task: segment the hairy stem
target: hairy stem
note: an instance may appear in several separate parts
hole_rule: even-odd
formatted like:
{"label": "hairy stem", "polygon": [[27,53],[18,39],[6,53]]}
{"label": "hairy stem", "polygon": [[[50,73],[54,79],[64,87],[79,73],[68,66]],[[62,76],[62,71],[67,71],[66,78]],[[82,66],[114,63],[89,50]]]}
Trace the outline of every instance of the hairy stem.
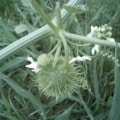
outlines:
{"label": "hairy stem", "polygon": [[62,41],[64,47],[65,53],[65,58],[64,65],[65,67],[68,63],[69,59],[69,50],[66,39],[65,38],[61,29],[59,32],[59,35]]}
{"label": "hairy stem", "polygon": [[58,45],[55,55],[54,60],[54,64],[55,66],[60,56],[61,48],[61,42],[59,42]]}
{"label": "hairy stem", "polygon": [[[34,43],[39,40],[40,40],[44,37],[48,37],[46,36],[50,35],[51,31],[50,27],[47,25],[46,25],[42,27],[27,35],[19,39],[6,47],[1,50],[0,51],[0,62],[1,62],[7,58],[11,55],[16,54],[14,53],[18,52],[24,48]],[[61,12],[61,17],[63,23],[67,18],[68,18],[69,14],[65,9],[62,9]],[[69,5],[76,5],[81,2],[80,1],[80,0],[71,0],[66,4]],[[55,17],[52,21],[53,24],[56,24],[56,19]]]}
{"label": "hairy stem", "polygon": [[[100,39],[96,38],[92,37],[94,38],[91,38],[83,36],[78,35],[64,31],[63,32],[64,36],[67,38],[79,41],[86,42],[90,43],[97,44],[105,46],[116,47],[116,42],[112,42]],[[120,49],[120,43],[117,44]]]}

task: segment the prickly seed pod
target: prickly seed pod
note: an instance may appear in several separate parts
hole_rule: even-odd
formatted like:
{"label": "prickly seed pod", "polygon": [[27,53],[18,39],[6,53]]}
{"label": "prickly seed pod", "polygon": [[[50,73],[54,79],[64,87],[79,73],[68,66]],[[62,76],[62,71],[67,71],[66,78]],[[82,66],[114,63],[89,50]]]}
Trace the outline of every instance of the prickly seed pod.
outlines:
{"label": "prickly seed pod", "polygon": [[37,74],[36,83],[39,89],[42,93],[48,97],[55,97],[57,99],[61,97],[69,96],[75,92],[77,92],[77,90],[79,87],[80,82],[80,78],[78,78],[78,72],[77,72],[75,67],[74,67],[70,64],[69,64],[65,67],[64,68],[60,66],[63,66],[63,61],[61,60],[59,60],[56,65],[56,66],[53,67],[52,63],[49,63],[44,66],[43,65],[41,69]]}
{"label": "prickly seed pod", "polygon": [[52,55],[48,55],[44,53],[42,54],[38,57],[37,62],[40,66],[44,66],[53,60],[53,56]]}

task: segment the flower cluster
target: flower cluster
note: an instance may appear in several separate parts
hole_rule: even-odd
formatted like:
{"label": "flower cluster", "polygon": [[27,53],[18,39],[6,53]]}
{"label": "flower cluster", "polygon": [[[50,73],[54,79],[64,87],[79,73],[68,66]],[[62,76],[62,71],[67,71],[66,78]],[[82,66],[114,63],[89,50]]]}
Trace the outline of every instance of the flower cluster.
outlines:
{"label": "flower cluster", "polygon": [[[115,42],[115,39],[113,38],[111,38],[112,34],[111,30],[112,32],[112,27],[111,27],[106,24],[104,25],[100,26],[102,27],[95,26],[91,26],[91,32],[86,36],[89,37],[96,37],[97,38],[106,40],[111,42]],[[99,53],[100,45],[95,44],[91,51],[92,55],[96,54],[94,53]]]}
{"label": "flower cluster", "polygon": [[[109,38],[110,39],[112,35],[112,31],[111,33],[112,28],[113,27],[111,27],[106,24],[104,25],[103,25],[100,27],[95,26],[91,26],[91,33],[92,37],[100,38],[101,39],[105,39]],[[113,38],[112,37],[112,39],[113,39]],[[113,40],[113,42],[114,42],[114,41]]]}

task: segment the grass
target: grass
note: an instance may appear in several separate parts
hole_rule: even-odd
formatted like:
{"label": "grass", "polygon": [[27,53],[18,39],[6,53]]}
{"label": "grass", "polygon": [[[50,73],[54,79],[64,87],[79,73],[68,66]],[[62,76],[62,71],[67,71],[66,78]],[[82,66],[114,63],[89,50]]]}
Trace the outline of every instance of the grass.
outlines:
{"label": "grass", "polygon": [[[39,55],[43,53],[49,53],[51,52],[55,59],[58,59],[59,54],[63,56],[70,51],[69,56],[73,57],[79,55],[91,55],[91,49],[93,46],[93,44],[87,44],[82,41],[69,40],[69,37],[65,39],[69,48],[68,52],[65,53],[64,48],[65,50],[66,45],[61,41],[62,37],[60,38],[56,31],[51,31],[50,26],[46,26],[45,27],[46,23],[52,26],[51,20],[56,16],[55,7],[55,0],[36,0],[41,8],[45,14],[50,19],[46,19],[43,14],[42,16],[38,10],[37,12],[30,6],[26,6],[28,2],[27,0],[14,0],[16,1],[11,0],[7,3],[3,0],[1,0],[0,4],[1,8],[0,12],[1,16],[0,21],[0,75],[0,119],[3,120],[120,120],[120,115],[118,106],[120,101],[119,94],[119,67],[115,61],[115,59],[119,59],[119,49],[116,44],[115,48],[105,46],[101,46],[101,52],[93,57],[92,61],[81,62],[76,64],[81,74],[84,79],[82,84],[78,92],[70,96],[57,99],[50,97],[45,97],[35,84],[35,73],[24,66],[29,63],[27,63],[26,58],[29,56],[33,57],[36,61]],[[88,5],[86,11],[76,10],[70,6],[68,11],[69,17],[67,13],[63,16],[62,29],[64,29],[68,32],[73,33],[80,35],[85,36],[90,32],[90,26],[95,25],[100,26],[104,24],[108,24],[112,26],[113,30],[112,31],[113,35],[111,36],[116,39],[117,42],[119,42],[119,32],[120,28],[119,23],[120,18],[119,17],[120,10],[119,7],[120,3],[119,0],[114,1],[110,0],[105,0],[97,1],[99,0],[83,1],[81,0],[80,4]],[[60,41],[61,47],[61,51],[56,51],[57,47],[55,46],[58,41]],[[69,0],[59,0],[62,10],[63,3],[67,3]],[[88,86],[86,90],[84,85],[87,80]],[[4,8],[8,5],[7,9]]]}

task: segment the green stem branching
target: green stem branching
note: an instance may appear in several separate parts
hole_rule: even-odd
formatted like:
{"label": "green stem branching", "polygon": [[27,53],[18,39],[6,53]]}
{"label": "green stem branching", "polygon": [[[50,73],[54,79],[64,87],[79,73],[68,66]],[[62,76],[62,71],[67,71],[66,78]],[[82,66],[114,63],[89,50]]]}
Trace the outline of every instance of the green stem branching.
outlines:
{"label": "green stem branching", "polygon": [[[97,44],[105,46],[116,47],[116,42],[112,42],[100,39],[92,37],[92,38],[84,36],[82,36],[71,33],[64,31],[63,30],[63,35],[67,38],[72,39],[78,41],[80,41],[90,43]],[[120,43],[118,43],[118,48],[120,48]]]}
{"label": "green stem branching", "polygon": [[59,35],[62,41],[64,47],[65,53],[65,57],[64,66],[63,64],[64,68],[68,63],[69,59],[69,50],[67,42],[63,34],[63,31],[61,29],[59,32]]}
{"label": "green stem branching", "polygon": [[62,27],[62,19],[61,18],[60,5],[58,1],[56,4],[56,12],[55,10],[56,14],[57,24],[58,29],[61,29]]}
{"label": "green stem branching", "polygon": [[61,50],[61,40],[58,44],[58,46],[55,54],[54,61],[54,66],[55,66],[60,56]]}

